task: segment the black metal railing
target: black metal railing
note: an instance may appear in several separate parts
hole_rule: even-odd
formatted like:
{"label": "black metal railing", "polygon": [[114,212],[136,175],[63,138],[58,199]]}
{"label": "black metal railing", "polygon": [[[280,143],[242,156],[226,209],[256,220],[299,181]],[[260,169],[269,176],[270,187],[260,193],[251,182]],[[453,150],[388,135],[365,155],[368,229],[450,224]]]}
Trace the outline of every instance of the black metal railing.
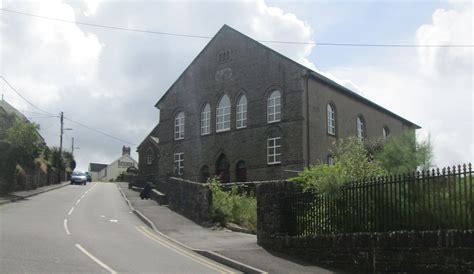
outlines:
{"label": "black metal railing", "polygon": [[374,178],[361,182],[356,182],[345,185],[337,192],[329,194],[320,194],[309,192],[301,192],[290,194],[282,199],[281,204],[285,217],[282,230],[289,235],[296,236],[365,232],[379,232],[407,230],[474,229],[474,199],[473,194],[472,165],[464,165],[400,175]]}

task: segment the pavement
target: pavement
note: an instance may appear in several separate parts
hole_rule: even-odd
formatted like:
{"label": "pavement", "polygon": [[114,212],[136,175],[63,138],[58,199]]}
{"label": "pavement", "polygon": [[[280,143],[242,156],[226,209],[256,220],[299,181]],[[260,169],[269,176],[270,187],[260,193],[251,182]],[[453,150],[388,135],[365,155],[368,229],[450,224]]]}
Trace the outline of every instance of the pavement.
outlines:
{"label": "pavement", "polygon": [[201,226],[181,215],[173,211],[166,206],[162,206],[158,204],[153,200],[141,200],[138,192],[128,189],[128,183],[119,183],[117,185],[120,189],[131,207],[142,220],[160,233],[164,234],[168,238],[176,242],[193,250],[199,250],[204,251],[202,254],[208,257],[217,256],[215,259],[223,264],[232,265],[233,269],[238,269],[246,273],[336,273],[336,272],[301,261],[283,254],[268,251],[257,244],[256,235],[230,231],[231,230],[215,230]]}
{"label": "pavement", "polygon": [[0,196],[0,205],[20,200],[46,192],[60,188],[70,184],[69,182],[61,182],[63,183],[49,185],[41,187],[39,187],[33,190],[18,191],[9,193],[4,195]]}

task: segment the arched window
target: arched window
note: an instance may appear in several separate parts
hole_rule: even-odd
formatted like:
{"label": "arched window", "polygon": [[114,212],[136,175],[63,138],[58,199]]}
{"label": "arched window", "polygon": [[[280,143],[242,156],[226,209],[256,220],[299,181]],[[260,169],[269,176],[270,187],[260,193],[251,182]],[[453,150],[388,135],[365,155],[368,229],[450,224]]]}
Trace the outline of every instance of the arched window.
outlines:
{"label": "arched window", "polygon": [[180,176],[184,174],[184,153],[182,152],[175,152],[174,155],[174,173],[176,176]]}
{"label": "arched window", "polygon": [[216,113],[216,132],[220,132],[230,130],[230,124],[231,106],[229,97],[225,94],[219,101]]}
{"label": "arched window", "polygon": [[333,165],[335,164],[335,160],[333,156],[332,155],[328,155],[327,158],[327,164],[329,165]]}
{"label": "arched window", "polygon": [[174,136],[175,140],[183,139],[184,137],[185,118],[184,112],[179,112],[175,117],[175,121]]}
{"label": "arched window", "polygon": [[358,140],[362,140],[366,137],[365,130],[365,121],[363,117],[358,115],[356,124],[357,128],[357,137],[360,139]]}
{"label": "arched window", "polygon": [[151,165],[154,159],[154,153],[152,149],[151,148],[147,150],[146,159],[146,163],[147,165]]}
{"label": "arched window", "polygon": [[275,90],[268,96],[267,101],[267,122],[270,123],[277,122],[281,120],[281,95],[280,91],[276,90]]}
{"label": "arched window", "polygon": [[267,141],[267,163],[270,165],[276,164],[280,164],[281,162],[282,148],[282,138],[280,134],[276,132],[275,132],[268,134]]}
{"label": "arched window", "polygon": [[328,104],[327,107],[327,130],[328,134],[335,135],[336,135],[336,115],[335,108],[332,104]]}
{"label": "arched window", "polygon": [[389,137],[390,133],[390,131],[388,127],[386,126],[384,126],[383,129],[383,138],[386,139]]}
{"label": "arched window", "polygon": [[201,135],[205,135],[210,133],[211,114],[210,104],[206,104],[202,110],[201,113]]}
{"label": "arched window", "polygon": [[247,100],[245,95],[243,93],[239,98],[238,103],[237,101],[236,116],[236,128],[245,128],[247,124]]}

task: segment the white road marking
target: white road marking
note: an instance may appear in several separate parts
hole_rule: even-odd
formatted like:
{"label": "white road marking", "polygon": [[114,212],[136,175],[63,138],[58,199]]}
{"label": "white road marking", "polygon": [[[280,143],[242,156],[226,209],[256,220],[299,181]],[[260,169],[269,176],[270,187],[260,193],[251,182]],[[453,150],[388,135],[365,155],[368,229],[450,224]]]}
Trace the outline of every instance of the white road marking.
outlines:
{"label": "white road marking", "polygon": [[86,196],[84,195],[82,195],[81,198],[82,199]]}
{"label": "white road marking", "polygon": [[119,221],[115,219],[112,219],[108,221],[116,223]]}
{"label": "white road marking", "polygon": [[105,215],[100,215],[100,217],[105,218]]}
{"label": "white road marking", "polygon": [[75,244],[76,247],[80,250],[86,255],[93,260],[102,267],[108,271],[112,274],[115,274],[118,273],[104,263],[102,262],[86,250],[80,245],[79,244]]}
{"label": "white road marking", "polygon": [[71,215],[74,210],[74,207],[72,207],[68,213],[69,217]]}
{"label": "white road marking", "polygon": [[82,199],[78,199],[76,203],[77,206],[80,202],[81,200]]}
{"label": "white road marking", "polygon": [[64,228],[66,232],[67,235],[71,235],[70,231],[68,230],[68,226],[67,225],[68,219],[64,219]]}

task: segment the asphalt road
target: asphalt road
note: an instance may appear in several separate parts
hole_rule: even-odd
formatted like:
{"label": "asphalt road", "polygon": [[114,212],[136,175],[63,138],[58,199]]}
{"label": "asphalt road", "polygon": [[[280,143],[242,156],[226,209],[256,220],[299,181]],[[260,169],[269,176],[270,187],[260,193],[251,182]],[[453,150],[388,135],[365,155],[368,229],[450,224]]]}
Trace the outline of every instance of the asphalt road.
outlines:
{"label": "asphalt road", "polygon": [[136,273],[140,272],[165,273],[231,273],[235,271],[174,244],[156,234],[142,223],[130,210],[121,196],[115,184],[111,183],[90,183],[86,186],[71,185],[20,201],[0,206],[0,273],[68,273],[72,272],[101,273]]}

